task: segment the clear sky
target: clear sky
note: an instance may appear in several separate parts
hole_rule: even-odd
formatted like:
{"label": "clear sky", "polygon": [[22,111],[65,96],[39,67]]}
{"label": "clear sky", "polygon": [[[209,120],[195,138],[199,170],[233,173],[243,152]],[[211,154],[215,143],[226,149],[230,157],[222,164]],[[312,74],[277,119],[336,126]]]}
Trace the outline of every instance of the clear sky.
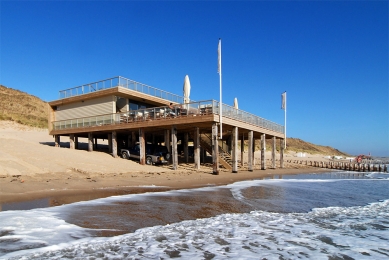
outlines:
{"label": "clear sky", "polygon": [[219,76],[217,72],[217,39],[222,38],[223,103],[232,105],[234,97],[238,98],[239,108],[280,124],[284,125],[284,112],[281,108],[281,93],[287,90],[287,136],[298,138],[317,144],[331,146],[354,155],[370,153],[377,156],[389,156],[388,9],[388,1],[211,1],[5,1],[1,0],[0,12],[1,16],[0,84],[26,92],[47,101],[58,99],[61,90],[119,75],[161,89],[181,95],[185,74],[189,75],[191,86],[191,100],[219,99]]}

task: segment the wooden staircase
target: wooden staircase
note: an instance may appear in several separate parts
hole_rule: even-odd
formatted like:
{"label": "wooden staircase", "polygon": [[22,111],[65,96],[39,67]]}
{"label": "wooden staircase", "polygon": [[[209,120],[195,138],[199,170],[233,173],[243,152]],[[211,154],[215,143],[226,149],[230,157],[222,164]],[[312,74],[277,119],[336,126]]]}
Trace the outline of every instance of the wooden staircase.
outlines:
{"label": "wooden staircase", "polygon": [[[232,158],[230,154],[226,151],[219,145],[218,144],[219,156],[219,161],[222,166],[227,169],[231,170],[232,168]],[[212,154],[212,141],[211,137],[206,134],[201,134],[200,137],[200,144],[208,153]]]}

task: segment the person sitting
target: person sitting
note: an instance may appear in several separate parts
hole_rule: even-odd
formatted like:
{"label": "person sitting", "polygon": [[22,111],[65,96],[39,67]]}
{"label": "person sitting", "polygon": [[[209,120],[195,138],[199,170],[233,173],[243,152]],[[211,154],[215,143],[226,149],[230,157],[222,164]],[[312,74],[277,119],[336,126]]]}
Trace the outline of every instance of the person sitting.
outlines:
{"label": "person sitting", "polygon": [[168,107],[167,111],[169,116],[174,116],[176,115],[175,110],[175,106],[174,108],[173,103],[170,103],[168,106]]}

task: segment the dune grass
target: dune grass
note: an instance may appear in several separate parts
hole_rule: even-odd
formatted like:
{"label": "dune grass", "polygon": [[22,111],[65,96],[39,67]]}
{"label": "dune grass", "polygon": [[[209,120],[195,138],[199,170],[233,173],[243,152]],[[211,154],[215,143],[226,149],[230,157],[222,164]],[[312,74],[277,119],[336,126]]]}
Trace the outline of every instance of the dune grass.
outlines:
{"label": "dune grass", "polygon": [[41,128],[47,128],[48,124],[47,120],[48,116],[47,103],[43,101],[37,97],[27,94],[27,93],[0,85],[0,120],[8,120],[16,122],[25,125]]}

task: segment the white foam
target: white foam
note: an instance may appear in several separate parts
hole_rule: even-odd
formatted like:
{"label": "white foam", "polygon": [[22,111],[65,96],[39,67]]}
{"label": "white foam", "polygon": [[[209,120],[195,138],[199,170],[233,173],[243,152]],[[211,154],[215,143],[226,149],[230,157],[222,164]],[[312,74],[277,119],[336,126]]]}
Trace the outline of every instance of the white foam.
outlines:
{"label": "white foam", "polygon": [[0,216],[1,230],[2,236],[0,236],[0,251],[8,251],[21,250],[25,248],[32,248],[46,246],[66,242],[73,241],[80,238],[88,236],[86,229],[67,223],[63,220],[57,217],[55,213],[49,211],[44,209],[36,209],[38,210],[22,211],[9,211],[1,212]]}
{"label": "white foam", "polygon": [[169,225],[141,229],[133,233],[111,238],[85,239],[75,242],[62,244],[28,252],[10,254],[5,257],[26,259],[47,259],[67,257],[80,259],[89,258],[105,258],[109,259],[140,258],[155,259],[179,256],[185,259],[197,259],[204,258],[223,259],[227,258],[240,259],[258,259],[262,258],[273,259],[285,258],[290,259],[300,258],[305,259],[321,259],[350,257],[356,259],[387,259],[389,252],[384,246],[389,238],[389,231],[387,219],[389,219],[389,200],[362,207],[352,207],[348,208],[334,207],[315,210],[309,213],[291,213],[287,214],[256,211],[244,214],[224,214],[216,217],[182,222]]}
{"label": "white foam", "polygon": [[365,176],[367,177],[377,179],[388,179],[389,181],[389,173],[377,172],[372,172],[370,173],[369,173]]}
{"label": "white foam", "polygon": [[[261,257],[270,259],[287,258],[326,258],[330,255],[342,256],[342,254],[359,259],[366,258],[368,253],[372,259],[389,258],[389,252],[381,248],[389,239],[388,209],[389,201],[374,203],[364,207],[332,207],[314,210],[308,213],[270,213],[262,211],[254,211],[249,214],[225,214],[212,218],[181,222],[169,225],[140,229],[134,233],[115,237],[98,239],[88,238],[88,230],[65,222],[62,216],[77,206],[103,205],[127,200],[142,201],[154,196],[176,196],[192,192],[209,191],[229,188],[236,199],[250,204],[241,192],[248,187],[265,185],[282,186],[291,185],[295,186],[315,183],[338,182],[338,179],[314,180],[267,179],[265,180],[245,181],[219,187],[210,187],[162,192],[154,192],[116,196],[55,207],[25,211],[8,211],[0,212],[0,250],[18,250],[20,251],[3,255],[7,251],[0,252],[0,260],[12,257],[27,259],[49,259],[67,256],[82,259],[86,257],[128,258],[133,257],[155,259],[178,255],[187,258],[207,258],[213,254],[217,260],[227,257],[238,259],[257,259]],[[23,252],[23,248],[35,248]]]}

